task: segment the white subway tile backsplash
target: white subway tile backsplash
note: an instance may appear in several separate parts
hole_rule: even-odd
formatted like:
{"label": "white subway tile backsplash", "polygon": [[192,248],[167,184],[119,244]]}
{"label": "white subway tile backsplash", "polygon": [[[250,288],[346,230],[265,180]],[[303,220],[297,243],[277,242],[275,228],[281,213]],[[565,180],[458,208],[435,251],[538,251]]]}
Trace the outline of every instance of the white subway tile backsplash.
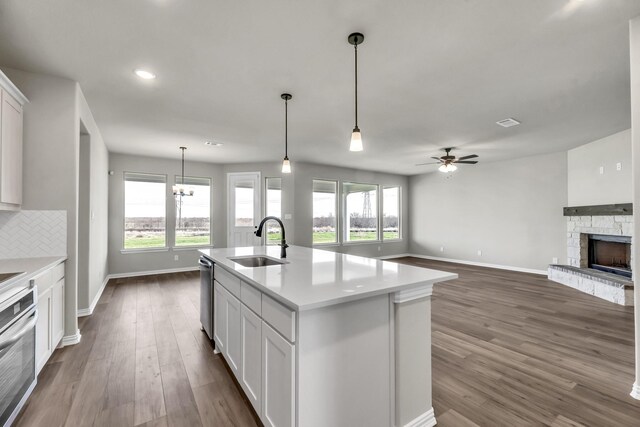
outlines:
{"label": "white subway tile backsplash", "polygon": [[67,212],[63,210],[50,210],[44,211],[24,210],[17,212],[0,212],[0,259],[22,258],[52,256],[62,256],[67,255]]}

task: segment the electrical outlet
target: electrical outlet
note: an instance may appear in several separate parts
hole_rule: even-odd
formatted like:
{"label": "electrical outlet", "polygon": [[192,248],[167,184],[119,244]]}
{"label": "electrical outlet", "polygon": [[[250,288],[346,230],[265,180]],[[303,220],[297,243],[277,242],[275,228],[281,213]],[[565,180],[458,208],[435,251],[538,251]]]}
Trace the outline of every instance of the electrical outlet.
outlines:
{"label": "electrical outlet", "polygon": [[478,256],[482,256],[482,251],[480,250],[477,251]]}
{"label": "electrical outlet", "polygon": [[622,163],[620,162],[619,161],[616,165],[616,169],[617,171],[621,171],[622,169]]}
{"label": "electrical outlet", "polygon": [[284,218],[285,220],[289,220],[292,219],[292,214],[288,213],[289,214],[284,214]]}
{"label": "electrical outlet", "polygon": [[174,255],[174,261],[179,261],[179,255]]}
{"label": "electrical outlet", "polygon": [[554,264],[558,264],[558,257],[553,257],[552,259],[552,263]]}
{"label": "electrical outlet", "polygon": [[601,175],[604,174],[604,166],[600,166],[599,168],[599,172]]}
{"label": "electrical outlet", "polygon": [[444,252],[444,248],[442,245],[440,248],[440,252]]}
{"label": "electrical outlet", "polygon": [[381,251],[381,246],[378,246],[378,251]]}

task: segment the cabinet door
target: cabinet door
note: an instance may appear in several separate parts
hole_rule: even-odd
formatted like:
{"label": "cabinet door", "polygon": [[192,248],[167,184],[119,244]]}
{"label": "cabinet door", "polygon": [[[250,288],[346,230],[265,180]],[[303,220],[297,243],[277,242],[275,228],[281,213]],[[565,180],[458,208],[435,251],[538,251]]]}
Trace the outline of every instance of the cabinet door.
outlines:
{"label": "cabinet door", "polygon": [[219,283],[215,283],[214,290],[214,338],[216,343],[216,347],[223,355],[226,354],[227,342],[227,327],[226,323],[227,317],[226,311],[227,307],[226,300],[226,292]]}
{"label": "cabinet door", "polygon": [[262,322],[262,382],[263,398],[261,419],[265,426],[274,427],[289,427],[295,425],[295,357],[294,346],[287,341],[264,322]]}
{"label": "cabinet door", "polygon": [[0,202],[4,203],[20,205],[22,202],[22,152],[23,113],[22,106],[12,97],[3,90],[1,94],[2,102],[1,108],[0,165]]}
{"label": "cabinet door", "polygon": [[52,333],[52,341],[51,348],[55,349],[64,335],[64,277],[51,287],[51,313],[52,323],[51,327]]}
{"label": "cabinet door", "polygon": [[51,325],[50,321],[51,317],[51,289],[49,289],[38,296],[38,302],[37,306],[38,312],[38,319],[36,325],[36,372],[40,371],[48,359],[52,352],[51,343]]}
{"label": "cabinet door", "polygon": [[228,291],[225,296],[226,300],[226,310],[227,318],[226,322],[227,326],[227,345],[226,360],[237,378],[241,378],[240,372],[241,352],[241,343],[240,345],[241,335],[240,327],[241,321],[241,302],[230,293]]}
{"label": "cabinet door", "polygon": [[257,413],[261,413],[262,374],[261,372],[262,364],[261,341],[261,319],[243,304],[241,310],[241,376],[240,383],[248,398]]}

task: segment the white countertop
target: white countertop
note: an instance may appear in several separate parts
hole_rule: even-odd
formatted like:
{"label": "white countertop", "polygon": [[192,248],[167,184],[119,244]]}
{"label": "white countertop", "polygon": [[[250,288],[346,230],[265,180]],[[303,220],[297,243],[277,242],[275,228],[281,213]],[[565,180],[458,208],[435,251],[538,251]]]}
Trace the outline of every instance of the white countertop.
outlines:
{"label": "white countertop", "polygon": [[268,295],[295,310],[306,310],[415,288],[457,278],[457,274],[406,265],[375,259],[291,245],[287,250],[286,264],[261,267],[244,267],[228,258],[251,255],[266,255],[279,260],[280,246],[258,246],[251,247],[204,249],[199,251],[220,266],[241,276],[243,280],[257,287]]}
{"label": "white countertop", "polygon": [[0,273],[24,272],[24,274],[14,277],[0,284],[0,292],[3,289],[21,281],[28,280],[35,277],[41,273],[66,260],[67,256],[58,256],[56,257],[46,257],[10,259],[0,259]]}

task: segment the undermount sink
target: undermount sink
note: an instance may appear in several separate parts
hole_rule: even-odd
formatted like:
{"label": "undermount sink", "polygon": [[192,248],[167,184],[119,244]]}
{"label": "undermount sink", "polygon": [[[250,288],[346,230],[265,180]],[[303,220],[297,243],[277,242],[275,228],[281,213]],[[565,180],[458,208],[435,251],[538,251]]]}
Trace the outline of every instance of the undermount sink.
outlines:
{"label": "undermount sink", "polygon": [[285,264],[287,261],[282,261],[266,256],[257,255],[255,256],[246,256],[230,258],[229,259],[245,267],[262,267],[274,265],[278,265]]}

